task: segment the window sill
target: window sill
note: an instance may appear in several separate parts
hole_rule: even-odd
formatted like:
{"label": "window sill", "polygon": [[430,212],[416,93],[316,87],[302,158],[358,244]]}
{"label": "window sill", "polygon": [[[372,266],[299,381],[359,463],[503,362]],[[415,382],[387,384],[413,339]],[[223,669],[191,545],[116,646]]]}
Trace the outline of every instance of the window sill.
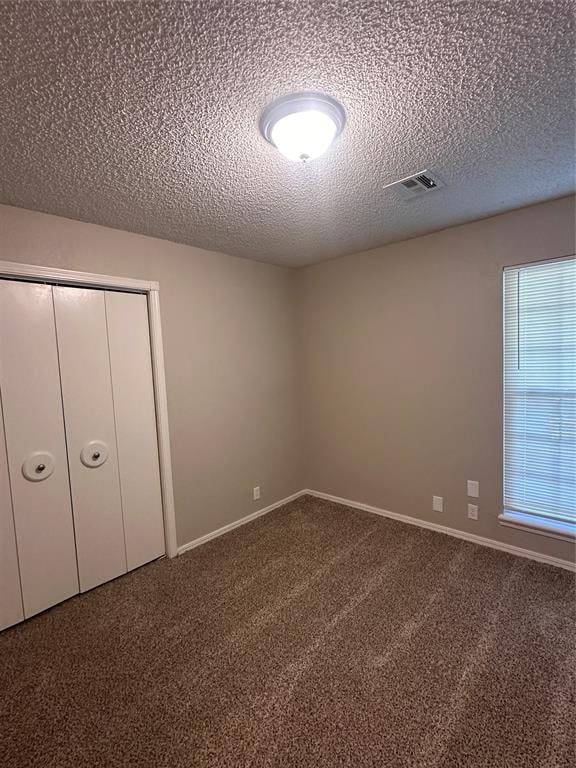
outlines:
{"label": "window sill", "polygon": [[499,516],[499,520],[502,525],[527,531],[570,542],[576,542],[576,524],[566,523],[543,518],[537,519],[524,513],[508,510],[504,510]]}

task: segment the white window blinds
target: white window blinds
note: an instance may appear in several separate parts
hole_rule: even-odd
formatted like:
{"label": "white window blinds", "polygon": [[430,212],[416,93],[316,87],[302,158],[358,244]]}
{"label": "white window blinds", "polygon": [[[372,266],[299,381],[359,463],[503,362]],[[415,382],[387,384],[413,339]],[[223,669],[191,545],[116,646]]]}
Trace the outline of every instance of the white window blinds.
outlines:
{"label": "white window blinds", "polygon": [[576,521],[576,257],[507,269],[504,274],[504,519],[561,532],[573,532]]}

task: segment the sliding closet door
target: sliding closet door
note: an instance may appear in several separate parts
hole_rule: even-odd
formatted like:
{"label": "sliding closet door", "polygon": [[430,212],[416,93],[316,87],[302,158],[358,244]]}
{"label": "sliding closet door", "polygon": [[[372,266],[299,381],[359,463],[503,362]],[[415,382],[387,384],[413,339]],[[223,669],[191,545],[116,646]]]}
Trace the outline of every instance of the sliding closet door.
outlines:
{"label": "sliding closet door", "polygon": [[8,472],[5,437],[3,424],[1,398],[0,401],[0,630],[10,626],[24,619],[20,582],[11,496]]}
{"label": "sliding closet door", "polygon": [[30,616],[78,592],[78,581],[60,386],[52,294],[51,286],[0,280],[0,383],[23,601],[25,616]]}
{"label": "sliding closet door", "polygon": [[165,549],[155,413],[147,303],[146,295],[108,291],[105,295],[115,415],[128,570],[137,567],[164,554]]}
{"label": "sliding closet door", "polygon": [[76,534],[78,565],[81,591],[85,591],[126,572],[126,559],[109,358],[104,291],[67,287],[54,287],[54,297],[72,496]]}

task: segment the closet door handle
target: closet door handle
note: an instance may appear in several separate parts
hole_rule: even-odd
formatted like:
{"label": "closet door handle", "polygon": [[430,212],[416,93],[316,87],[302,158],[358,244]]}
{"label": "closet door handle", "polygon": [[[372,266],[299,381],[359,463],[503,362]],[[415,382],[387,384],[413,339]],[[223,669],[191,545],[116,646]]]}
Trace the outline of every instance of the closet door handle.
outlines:
{"label": "closet door handle", "polygon": [[51,476],[55,468],[55,458],[50,452],[38,451],[27,456],[22,465],[22,473],[27,480],[34,482],[45,480]]}
{"label": "closet door handle", "polygon": [[102,466],[106,461],[108,457],[108,447],[104,442],[97,440],[92,440],[85,444],[81,451],[80,457],[82,464],[88,468],[96,468]]}

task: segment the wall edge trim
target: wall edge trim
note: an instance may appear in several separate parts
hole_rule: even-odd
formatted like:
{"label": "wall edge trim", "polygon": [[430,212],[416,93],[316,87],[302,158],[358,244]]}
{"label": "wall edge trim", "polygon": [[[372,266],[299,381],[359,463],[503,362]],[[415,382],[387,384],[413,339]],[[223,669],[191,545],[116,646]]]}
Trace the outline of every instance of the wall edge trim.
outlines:
{"label": "wall edge trim", "polygon": [[177,547],[177,554],[179,555],[204,544],[213,539],[223,535],[260,517],[272,511],[285,505],[309,492],[305,490],[300,490],[269,505],[204,535],[190,541]]}
{"label": "wall edge trim", "polygon": [[571,571],[576,573],[576,562],[565,560],[494,540],[449,527],[393,512],[381,508],[311,489],[307,489],[299,495],[308,495],[374,514],[438,532],[449,536],[525,558]]}

